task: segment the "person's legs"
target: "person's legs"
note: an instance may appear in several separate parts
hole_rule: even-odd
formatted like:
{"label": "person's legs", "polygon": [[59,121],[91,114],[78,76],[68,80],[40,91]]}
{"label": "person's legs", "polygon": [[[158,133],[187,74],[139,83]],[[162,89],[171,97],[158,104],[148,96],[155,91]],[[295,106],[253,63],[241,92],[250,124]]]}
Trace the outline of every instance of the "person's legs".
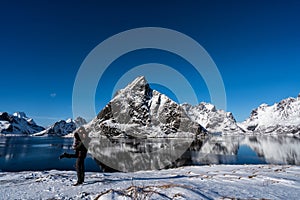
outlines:
{"label": "person's legs", "polygon": [[82,184],[84,181],[84,158],[82,158],[78,157],[76,161],[77,178],[77,182],[78,184]]}
{"label": "person's legs", "polygon": [[85,158],[82,158],[81,167],[81,174],[80,172],[81,177],[80,178],[82,179],[80,179],[82,183],[84,182],[85,172],[84,159]]}
{"label": "person's legs", "polygon": [[80,169],[81,171],[80,166],[80,158],[77,158],[76,160],[76,164],[77,178],[77,183],[75,185],[81,184],[81,181],[80,183],[81,178],[80,178],[81,176]]}

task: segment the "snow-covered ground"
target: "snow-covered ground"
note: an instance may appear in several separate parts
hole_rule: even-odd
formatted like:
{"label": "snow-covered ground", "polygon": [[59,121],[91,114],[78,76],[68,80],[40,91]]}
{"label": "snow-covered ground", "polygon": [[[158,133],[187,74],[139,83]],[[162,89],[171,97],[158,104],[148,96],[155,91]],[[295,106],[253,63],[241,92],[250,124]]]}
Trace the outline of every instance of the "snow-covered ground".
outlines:
{"label": "snow-covered ground", "polygon": [[87,172],[85,184],[78,186],[71,186],[76,180],[76,171],[59,171],[55,170],[40,172],[0,172],[0,199],[133,199],[220,199],[231,199],[235,198],[248,199],[299,199],[300,193],[300,166],[280,165],[213,165],[209,166],[195,166],[156,171],[143,171],[132,173],[103,173]]}

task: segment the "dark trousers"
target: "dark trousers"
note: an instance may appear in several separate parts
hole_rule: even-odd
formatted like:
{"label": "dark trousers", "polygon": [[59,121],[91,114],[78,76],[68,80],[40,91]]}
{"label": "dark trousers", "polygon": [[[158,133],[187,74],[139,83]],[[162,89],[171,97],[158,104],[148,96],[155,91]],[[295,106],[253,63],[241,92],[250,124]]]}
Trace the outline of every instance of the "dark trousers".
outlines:
{"label": "dark trousers", "polygon": [[84,165],[84,158],[80,157],[78,157],[76,161],[77,178],[79,180],[76,182],[81,183],[85,182],[84,181],[85,172]]}
{"label": "dark trousers", "polygon": [[84,182],[85,170],[84,163],[85,157],[79,156],[77,155],[79,154],[67,154],[66,152],[65,157],[68,158],[77,158],[76,163],[77,178],[77,182],[79,183],[83,183]]}

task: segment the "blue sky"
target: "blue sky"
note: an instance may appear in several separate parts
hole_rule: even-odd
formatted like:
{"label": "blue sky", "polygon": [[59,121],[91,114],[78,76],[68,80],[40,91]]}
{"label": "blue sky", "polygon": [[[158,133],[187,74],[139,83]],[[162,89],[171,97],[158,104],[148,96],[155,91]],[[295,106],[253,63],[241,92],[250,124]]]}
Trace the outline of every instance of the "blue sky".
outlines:
{"label": "blue sky", "polygon": [[[272,104],[290,96],[296,97],[300,91],[300,1],[249,1],[210,1],[126,1],[78,1],[0,1],[0,53],[1,79],[0,110],[9,112],[24,111],[38,123],[44,125],[48,125],[59,119],[64,119],[72,117],[72,91],[77,72],[88,53],[101,42],[113,35],[129,29],[148,26],[169,28],[183,33],[191,37],[204,47],[216,64],[222,76],[225,86],[227,98],[227,111],[231,111],[239,122],[249,116],[251,110],[263,103]],[[201,77],[194,77],[190,66],[175,55],[157,50],[139,50],[122,56],[111,65],[100,80],[105,87],[98,87],[95,103],[98,112],[109,101],[114,85],[120,76],[133,66],[151,62],[161,63],[177,69],[192,83],[196,83],[197,95],[201,101],[210,101],[208,90]]]}

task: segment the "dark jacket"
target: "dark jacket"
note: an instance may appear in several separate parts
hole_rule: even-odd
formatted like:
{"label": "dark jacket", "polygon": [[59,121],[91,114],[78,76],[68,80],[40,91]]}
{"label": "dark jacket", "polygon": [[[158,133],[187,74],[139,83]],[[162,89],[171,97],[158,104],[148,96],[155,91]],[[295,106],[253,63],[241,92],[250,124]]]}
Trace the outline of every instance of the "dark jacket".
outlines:
{"label": "dark jacket", "polygon": [[87,150],[82,141],[77,141],[79,142],[75,142],[74,148],[76,157],[81,158],[85,158],[87,154]]}

